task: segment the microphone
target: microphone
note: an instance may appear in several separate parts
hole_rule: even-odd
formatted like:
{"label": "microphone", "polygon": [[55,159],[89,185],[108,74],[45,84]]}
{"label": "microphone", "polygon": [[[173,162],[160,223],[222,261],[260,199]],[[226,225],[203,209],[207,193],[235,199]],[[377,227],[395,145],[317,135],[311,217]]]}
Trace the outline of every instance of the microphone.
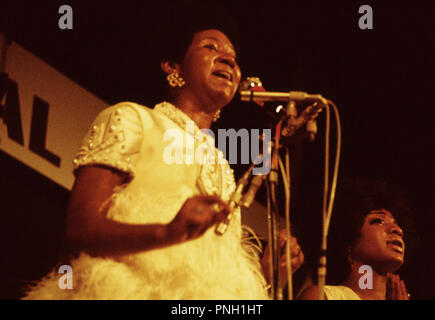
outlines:
{"label": "microphone", "polygon": [[[262,84],[261,80],[257,77],[246,77],[240,82],[239,87],[239,94],[243,91],[252,92],[250,91],[260,92],[264,92],[266,91],[262,85]],[[259,100],[253,102],[255,103],[262,107],[264,106],[264,102]]]}
{"label": "microphone", "polygon": [[[242,101],[251,101],[263,107],[265,102],[272,101],[280,101],[289,102],[286,112],[286,123],[283,125],[282,134],[287,137],[291,136],[301,127],[306,124],[309,136],[309,140],[313,141],[317,132],[317,127],[315,119],[318,115],[328,104],[327,100],[319,94],[311,94],[301,91],[279,92],[267,92],[262,85],[261,80],[257,77],[247,77],[240,82],[239,89],[239,93]],[[295,102],[309,102],[313,103],[303,111],[298,118]],[[279,108],[274,112],[280,113]]]}
{"label": "microphone", "polygon": [[311,94],[304,92],[300,91],[280,92],[261,92],[249,90],[241,90],[239,91],[242,101],[264,102],[275,101],[296,101],[317,102],[325,106],[327,105],[327,100],[319,94]]}

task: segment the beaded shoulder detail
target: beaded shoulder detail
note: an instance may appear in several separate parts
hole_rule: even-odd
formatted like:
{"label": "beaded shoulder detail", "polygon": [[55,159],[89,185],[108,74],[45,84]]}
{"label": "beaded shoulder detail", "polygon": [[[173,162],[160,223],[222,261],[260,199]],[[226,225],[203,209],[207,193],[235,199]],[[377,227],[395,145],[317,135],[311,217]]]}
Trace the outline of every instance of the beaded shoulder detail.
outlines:
{"label": "beaded shoulder detail", "polygon": [[134,176],[134,168],[139,155],[143,138],[143,130],[139,115],[137,111],[131,104],[125,103],[120,103],[101,112],[94,121],[84,138],[81,146],[76,156],[73,161],[74,171],[81,166],[92,165],[102,165],[114,168],[128,174],[132,177]]}

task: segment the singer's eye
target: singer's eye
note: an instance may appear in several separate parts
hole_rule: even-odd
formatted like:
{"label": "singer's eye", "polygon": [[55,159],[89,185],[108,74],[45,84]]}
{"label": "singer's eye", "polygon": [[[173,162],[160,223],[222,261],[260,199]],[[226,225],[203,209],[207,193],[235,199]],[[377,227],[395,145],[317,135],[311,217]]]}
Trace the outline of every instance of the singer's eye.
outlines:
{"label": "singer's eye", "polygon": [[380,218],[372,218],[374,219],[370,220],[370,223],[371,225],[376,224],[383,224],[384,222],[384,220]]}
{"label": "singer's eye", "polygon": [[204,45],[204,47],[214,51],[218,51],[218,49],[217,45],[213,44],[208,44]]}

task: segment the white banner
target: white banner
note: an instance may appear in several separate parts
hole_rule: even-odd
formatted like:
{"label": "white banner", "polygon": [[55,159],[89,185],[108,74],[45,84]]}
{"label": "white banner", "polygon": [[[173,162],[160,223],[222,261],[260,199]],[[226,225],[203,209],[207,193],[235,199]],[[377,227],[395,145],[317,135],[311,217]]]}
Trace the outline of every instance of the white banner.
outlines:
{"label": "white banner", "polygon": [[72,161],[89,126],[99,112],[109,105],[80,86],[19,45],[13,42],[7,44],[4,36],[0,33],[0,149],[64,187],[71,190],[74,181]]}

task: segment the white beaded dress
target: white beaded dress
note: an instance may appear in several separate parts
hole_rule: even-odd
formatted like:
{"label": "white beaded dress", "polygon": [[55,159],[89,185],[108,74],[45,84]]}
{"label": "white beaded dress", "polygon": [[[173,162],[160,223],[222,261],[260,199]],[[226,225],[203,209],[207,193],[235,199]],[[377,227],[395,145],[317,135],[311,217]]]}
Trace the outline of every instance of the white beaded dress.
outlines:
{"label": "white beaded dress", "polygon": [[[102,165],[112,167],[127,173],[131,178],[130,182],[115,191],[106,217],[117,221],[134,224],[167,223],[173,219],[187,198],[199,194],[218,195],[226,202],[235,188],[233,173],[221,152],[214,145],[214,139],[200,130],[189,117],[170,103],[164,102],[157,105],[152,109],[130,102],[124,102],[110,107],[99,114],[84,139],[74,163],[76,169],[86,165]],[[240,213],[237,209],[226,233],[217,237],[212,226],[201,238],[164,248],[113,258],[92,257],[83,253],[70,263],[73,273],[73,289],[60,289],[58,282],[61,276],[56,268],[29,290],[24,298],[29,299],[262,299],[268,299],[258,260],[253,253],[252,246],[243,241]]]}

